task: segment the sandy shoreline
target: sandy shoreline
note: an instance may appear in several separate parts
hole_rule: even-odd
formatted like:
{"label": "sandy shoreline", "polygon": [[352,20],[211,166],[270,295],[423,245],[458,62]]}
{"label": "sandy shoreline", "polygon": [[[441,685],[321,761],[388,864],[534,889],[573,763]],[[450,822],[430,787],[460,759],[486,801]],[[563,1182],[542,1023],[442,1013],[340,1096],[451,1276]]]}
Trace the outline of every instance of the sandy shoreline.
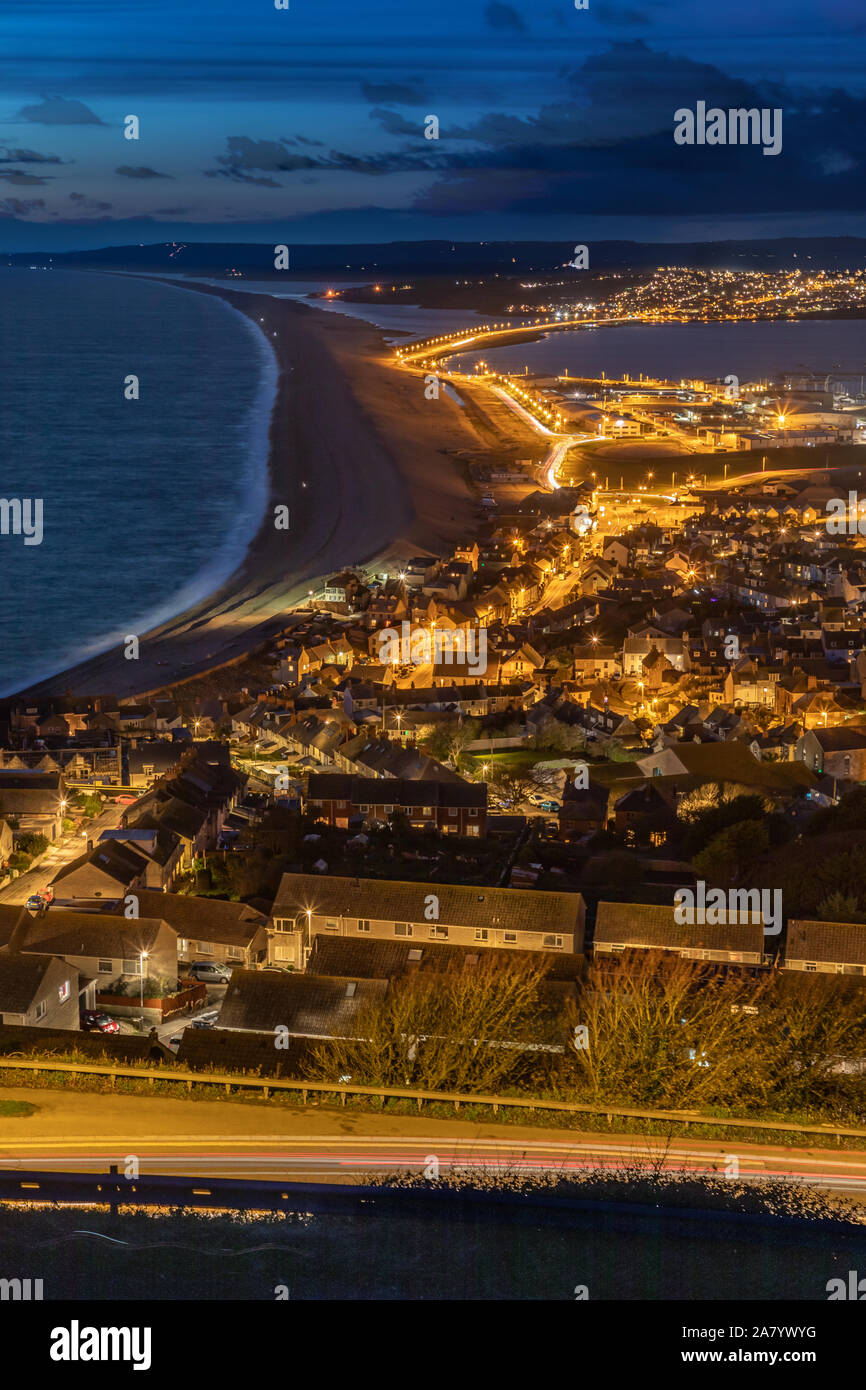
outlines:
{"label": "sandy shoreline", "polygon": [[[320,311],[297,302],[184,282],[182,288],[223,298],[258,326],[275,352],[279,373],[269,430],[268,501],[264,519],[241,564],[219,589],[140,637],[140,660],[126,661],[119,646],[19,691],[23,695],[137,695],[183,680],[247,652],[291,624],[289,608],[303,601],[317,580],[343,566],[378,561],[384,571],[416,551],[438,551],[466,536],[476,525],[476,507],[454,452],[484,446],[465,414],[443,391],[436,403],[425,400],[422,379],[391,365],[394,351],[384,344],[381,332],[362,321]],[[289,507],[289,531],[274,528],[274,508]]]}

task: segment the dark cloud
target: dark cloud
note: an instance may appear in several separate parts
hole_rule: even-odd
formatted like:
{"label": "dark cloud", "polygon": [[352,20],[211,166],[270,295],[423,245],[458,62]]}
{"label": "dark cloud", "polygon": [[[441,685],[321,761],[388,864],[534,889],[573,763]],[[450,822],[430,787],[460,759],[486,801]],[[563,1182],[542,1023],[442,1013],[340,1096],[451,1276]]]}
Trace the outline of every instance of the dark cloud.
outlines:
{"label": "dark cloud", "polygon": [[404,84],[381,84],[363,83],[361,89],[365,99],[373,104],[388,104],[411,105],[427,100],[420,84],[414,87]]}
{"label": "dark cloud", "polygon": [[5,220],[24,217],[32,213],[44,210],[46,205],[44,199],[32,199],[24,200],[11,197],[4,199],[0,199],[0,218]]}
{"label": "dark cloud", "polygon": [[172,178],[173,176],[159,172],[147,166],[131,166],[125,165],[117,167],[114,171],[116,174],[133,179],[141,179],[145,180],[154,179],[165,179]]}
{"label": "dark cloud", "polygon": [[228,154],[217,156],[218,169],[206,171],[208,177],[218,178],[276,188],[282,186],[272,178],[260,176],[280,172],[292,172],[320,167],[320,160],[311,156],[289,150],[286,141],[259,140],[244,136],[232,136],[227,138]]}
{"label": "dark cloud", "polygon": [[491,28],[498,30],[525,31],[526,26],[522,18],[512,6],[496,1],[487,5],[484,12],[484,18],[487,25]]}
{"label": "dark cloud", "polygon": [[17,164],[25,163],[46,164],[61,164],[65,162],[55,155],[47,155],[27,149],[17,148],[7,148],[0,144],[0,164],[12,163]]}
{"label": "dark cloud", "polygon": [[417,137],[423,133],[423,122],[418,120],[412,121],[407,119],[398,113],[384,108],[373,108],[369,113],[370,119],[377,121],[387,133],[395,135],[404,135]]}
{"label": "dark cloud", "polygon": [[[448,138],[474,143],[479,148],[450,156],[447,175],[418,193],[413,209],[437,216],[484,212],[616,215],[687,215],[741,211],[755,214],[862,209],[866,206],[865,167],[860,134],[866,124],[866,99],[836,91],[803,101],[796,93],[778,86],[756,87],[707,64],[652,51],[641,41],[615,45],[588,61],[567,79],[575,98],[550,103],[526,118],[491,112],[465,128],[448,130]],[[767,157],[758,146],[677,146],[673,139],[674,113],[680,106],[693,110],[698,99],[717,107],[770,107],[783,109],[783,145],[780,154]]]}
{"label": "dark cloud", "polygon": [[603,23],[618,27],[627,28],[650,27],[653,22],[651,15],[646,11],[611,3],[607,0],[592,0],[592,16]]}
{"label": "dark cloud", "polygon": [[92,198],[88,195],[76,192],[69,193],[69,198],[79,209],[97,212],[110,211],[112,207],[111,203],[98,200]]}
{"label": "dark cloud", "polygon": [[0,170],[0,178],[8,183],[19,186],[28,185],[32,186],[37,185],[45,185],[50,181],[41,175],[30,174],[20,170]]}
{"label": "dark cloud", "polygon": [[298,143],[312,147],[322,147],[323,142],[306,137],[299,134],[295,137]]}
{"label": "dark cloud", "polygon": [[22,107],[16,119],[47,125],[105,125],[106,123],[84,104],[76,100],[68,100],[59,96],[44,97],[39,104]]}

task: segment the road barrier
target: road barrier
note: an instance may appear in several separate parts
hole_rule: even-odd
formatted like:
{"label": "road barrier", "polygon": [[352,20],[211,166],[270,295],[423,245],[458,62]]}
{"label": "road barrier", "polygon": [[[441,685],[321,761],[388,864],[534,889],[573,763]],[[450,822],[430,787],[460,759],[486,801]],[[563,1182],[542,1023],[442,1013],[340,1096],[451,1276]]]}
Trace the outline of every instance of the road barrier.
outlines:
{"label": "road barrier", "polygon": [[637,1119],[655,1123],[676,1123],[684,1126],[697,1125],[726,1129],[736,1128],[773,1133],[779,1132],[833,1136],[839,1144],[843,1138],[866,1139],[866,1129],[829,1124],[804,1125],[785,1121],[763,1121],[702,1115],[699,1111],[649,1110],[611,1105],[607,1102],[582,1103],[520,1097],[493,1096],[332,1082],[297,1081],[234,1073],[193,1072],[179,1068],[122,1066],[107,1064],[50,1062],[42,1059],[13,1059],[4,1056],[0,1060],[0,1085],[3,1071],[22,1071],[108,1077],[113,1088],[118,1077],[148,1082],[152,1087],[156,1082],[185,1083],[188,1092],[195,1086],[223,1087],[226,1095],[234,1091],[258,1091],[266,1100],[272,1092],[300,1093],[303,1104],[307,1104],[310,1096],[339,1095],[343,1107],[347,1096],[378,1098],[384,1104],[389,1099],[415,1101],[419,1112],[425,1102],[451,1105],[456,1113],[463,1107],[490,1107],[495,1115],[501,1108],[582,1115],[604,1115],[609,1126],[615,1118]]}

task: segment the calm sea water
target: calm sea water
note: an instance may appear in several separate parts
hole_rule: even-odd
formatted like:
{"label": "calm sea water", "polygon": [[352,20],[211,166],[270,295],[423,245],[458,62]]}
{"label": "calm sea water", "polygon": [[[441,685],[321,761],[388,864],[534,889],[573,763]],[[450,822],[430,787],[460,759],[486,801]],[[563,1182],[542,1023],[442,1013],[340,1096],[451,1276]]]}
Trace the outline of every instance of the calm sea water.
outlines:
{"label": "calm sea water", "polygon": [[556,332],[536,342],[461,354],[450,361],[461,370],[471,369],[482,357],[500,370],[521,371],[527,365],[530,373],[617,376],[646,374],[659,377],[713,379],[735,374],[741,382],[766,379],[781,371],[792,370],[866,372],[866,320],[814,320],[797,321],[617,326],[593,329]]}
{"label": "calm sea water", "polygon": [[[23,536],[0,535],[0,695],[9,693],[174,614],[227,578],[241,558],[263,514],[267,495],[267,431],[277,372],[272,350],[255,327],[222,300],[135,278],[74,271],[34,271],[0,268],[0,497],[43,499],[43,543],[25,546]],[[139,377],[139,400],[125,400],[124,381],[131,373]]]}

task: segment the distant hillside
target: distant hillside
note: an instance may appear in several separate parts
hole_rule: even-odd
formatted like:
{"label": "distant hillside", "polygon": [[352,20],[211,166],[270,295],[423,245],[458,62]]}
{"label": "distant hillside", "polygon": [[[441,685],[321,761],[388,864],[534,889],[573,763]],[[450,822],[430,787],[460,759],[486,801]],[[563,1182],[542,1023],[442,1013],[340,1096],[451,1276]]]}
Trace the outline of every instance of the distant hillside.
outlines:
{"label": "distant hillside", "polygon": [[[526,272],[549,273],[565,265],[573,254],[573,245],[565,242],[456,242],[447,240],[360,244],[290,245],[291,275],[381,273],[432,275],[454,272],[522,274]],[[703,268],[764,269],[801,267],[832,269],[866,267],[866,239],[850,237],[679,243],[643,243],[623,241],[590,241],[591,269],[649,269],[665,263]],[[275,272],[273,244],[171,242],[62,253],[10,253],[0,258],[0,264],[79,267],[196,273],[206,275],[223,274],[232,269],[260,278],[285,278],[287,272]]]}

